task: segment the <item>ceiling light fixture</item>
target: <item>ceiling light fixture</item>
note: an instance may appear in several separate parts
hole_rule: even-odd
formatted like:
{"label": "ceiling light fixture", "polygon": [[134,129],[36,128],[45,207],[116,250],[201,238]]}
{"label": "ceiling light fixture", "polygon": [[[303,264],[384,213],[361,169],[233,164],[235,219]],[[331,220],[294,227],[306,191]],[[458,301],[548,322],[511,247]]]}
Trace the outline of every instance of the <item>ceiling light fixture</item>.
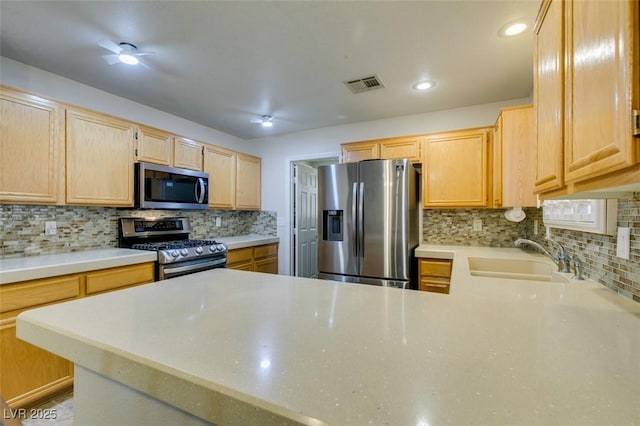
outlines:
{"label": "ceiling light fixture", "polygon": [[129,65],[136,65],[140,62],[136,56],[137,50],[137,46],[131,43],[125,42],[121,42],[119,46],[121,50],[118,54],[118,60],[122,63]]}
{"label": "ceiling light fixture", "polygon": [[528,28],[527,24],[520,20],[518,21],[511,22],[502,27],[503,28],[499,31],[499,35],[505,37],[509,37],[517,35],[522,33]]}
{"label": "ceiling light fixture", "polygon": [[251,123],[258,124],[260,124],[262,127],[269,128],[273,126],[273,121],[272,123],[273,117],[270,115],[262,115],[260,118],[251,120]]}
{"label": "ceiling light fixture", "polygon": [[135,56],[130,53],[126,51],[121,52],[118,56],[119,61],[125,64],[132,65],[136,65],[140,62],[139,61]]}
{"label": "ceiling light fixture", "polygon": [[435,82],[431,81],[420,81],[413,85],[414,90],[423,91],[428,90],[434,87],[435,86]]}

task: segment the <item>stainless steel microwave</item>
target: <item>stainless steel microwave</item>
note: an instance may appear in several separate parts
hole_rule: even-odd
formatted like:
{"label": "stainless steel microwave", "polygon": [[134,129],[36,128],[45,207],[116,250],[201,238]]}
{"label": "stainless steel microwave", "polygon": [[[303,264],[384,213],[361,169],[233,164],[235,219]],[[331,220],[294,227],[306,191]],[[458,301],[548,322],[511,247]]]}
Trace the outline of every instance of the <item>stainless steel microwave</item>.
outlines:
{"label": "stainless steel microwave", "polygon": [[208,209],[208,173],[142,162],[135,164],[135,180],[136,184],[135,195],[137,208],[148,209]]}

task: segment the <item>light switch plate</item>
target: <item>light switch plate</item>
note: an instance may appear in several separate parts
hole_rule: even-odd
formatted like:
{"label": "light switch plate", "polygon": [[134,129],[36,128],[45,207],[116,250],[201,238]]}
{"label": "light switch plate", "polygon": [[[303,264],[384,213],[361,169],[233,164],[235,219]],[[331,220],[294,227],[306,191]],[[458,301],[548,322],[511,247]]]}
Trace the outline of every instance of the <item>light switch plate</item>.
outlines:
{"label": "light switch plate", "polygon": [[618,227],[617,235],[617,239],[616,256],[620,258],[629,259],[630,253],[630,227]]}
{"label": "light switch plate", "polygon": [[217,227],[221,227],[221,217],[217,216],[219,217],[215,217],[215,226]]}
{"label": "light switch plate", "polygon": [[483,227],[482,220],[480,219],[474,219],[473,222],[473,231],[482,231],[482,225]]}

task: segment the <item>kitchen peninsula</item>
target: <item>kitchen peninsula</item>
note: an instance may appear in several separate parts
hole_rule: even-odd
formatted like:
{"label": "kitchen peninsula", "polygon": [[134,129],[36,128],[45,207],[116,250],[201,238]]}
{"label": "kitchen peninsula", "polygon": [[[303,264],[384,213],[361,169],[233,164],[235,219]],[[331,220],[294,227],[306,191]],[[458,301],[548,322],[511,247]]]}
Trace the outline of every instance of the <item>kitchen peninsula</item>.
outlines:
{"label": "kitchen peninsula", "polygon": [[[640,418],[640,359],[640,306],[593,282],[545,283],[471,276],[466,266],[468,256],[489,256],[491,249],[455,247],[446,250],[454,260],[450,295],[219,269],[26,312],[18,316],[18,336],[76,363],[74,414],[77,424],[107,425],[200,424],[240,425],[257,424],[355,425],[496,424],[635,424]],[[501,257],[545,259],[516,249],[498,249]]]}

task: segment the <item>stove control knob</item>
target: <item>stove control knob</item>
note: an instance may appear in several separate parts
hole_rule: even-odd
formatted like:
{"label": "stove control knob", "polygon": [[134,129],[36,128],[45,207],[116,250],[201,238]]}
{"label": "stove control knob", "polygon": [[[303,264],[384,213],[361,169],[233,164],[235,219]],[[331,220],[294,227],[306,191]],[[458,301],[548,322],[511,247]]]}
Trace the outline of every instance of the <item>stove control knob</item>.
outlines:
{"label": "stove control knob", "polygon": [[177,258],[179,254],[177,250],[172,250],[170,253],[171,256],[175,258]]}
{"label": "stove control knob", "polygon": [[188,254],[188,250],[186,249],[182,249],[181,248],[180,253],[183,256],[187,256]]}
{"label": "stove control knob", "polygon": [[209,248],[209,251],[213,253],[217,251],[217,247],[215,245],[211,245]]}
{"label": "stove control knob", "polygon": [[217,247],[218,251],[223,251],[225,250],[225,246],[222,244],[217,244]]}
{"label": "stove control knob", "polygon": [[203,250],[203,248],[201,247],[196,247],[195,250],[196,254],[202,254]]}

